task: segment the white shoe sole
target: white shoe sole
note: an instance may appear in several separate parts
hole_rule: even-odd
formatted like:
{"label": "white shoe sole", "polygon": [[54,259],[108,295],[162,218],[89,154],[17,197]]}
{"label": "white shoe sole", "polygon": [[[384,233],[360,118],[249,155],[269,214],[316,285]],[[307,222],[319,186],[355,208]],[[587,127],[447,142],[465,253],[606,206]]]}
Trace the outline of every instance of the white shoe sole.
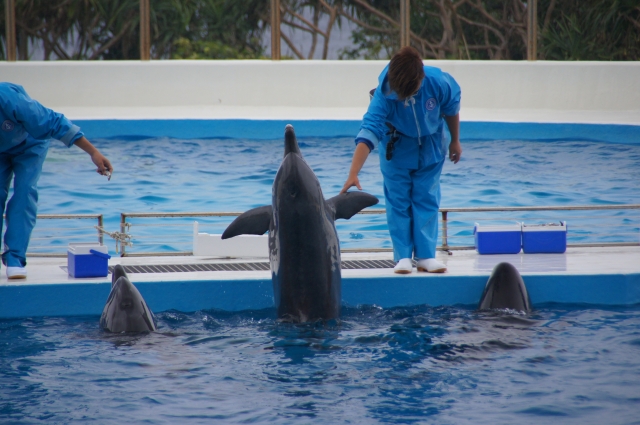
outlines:
{"label": "white shoe sole", "polygon": [[16,275],[8,276],[8,279],[12,280],[17,279],[26,279],[27,277],[27,275],[19,274]]}
{"label": "white shoe sole", "polygon": [[412,272],[412,270],[404,269],[399,269],[395,270],[394,268],[394,273],[399,274],[411,274]]}
{"label": "white shoe sole", "polygon": [[445,273],[447,270],[447,268],[445,267],[433,270],[429,270],[425,268],[421,267],[417,267],[418,272],[438,273]]}

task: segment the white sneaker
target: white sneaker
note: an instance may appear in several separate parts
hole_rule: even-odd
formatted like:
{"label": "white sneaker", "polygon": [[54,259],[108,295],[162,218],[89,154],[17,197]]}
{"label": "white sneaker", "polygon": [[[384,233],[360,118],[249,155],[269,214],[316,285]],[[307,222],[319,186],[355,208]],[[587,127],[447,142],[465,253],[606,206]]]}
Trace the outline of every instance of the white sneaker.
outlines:
{"label": "white sneaker", "polygon": [[434,257],[429,259],[422,259],[417,262],[417,270],[420,272],[439,273],[443,273],[447,270],[446,266],[438,261]]}
{"label": "white sneaker", "polygon": [[400,260],[399,260],[395,267],[394,268],[394,273],[401,274],[408,274],[412,273],[413,267],[413,266],[412,262],[410,258],[404,258]]}
{"label": "white sneaker", "polygon": [[12,267],[8,266],[6,271],[8,279],[26,279],[27,275],[27,273],[26,268],[22,267]]}

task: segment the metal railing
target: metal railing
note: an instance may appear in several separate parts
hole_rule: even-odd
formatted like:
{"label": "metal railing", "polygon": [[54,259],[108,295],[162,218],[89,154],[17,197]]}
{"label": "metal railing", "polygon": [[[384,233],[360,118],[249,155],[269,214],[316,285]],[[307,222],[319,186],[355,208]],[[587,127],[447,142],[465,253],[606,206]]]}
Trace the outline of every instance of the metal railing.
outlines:
{"label": "metal railing", "polygon": [[[640,203],[628,205],[572,206],[505,207],[441,208],[441,243],[437,250],[447,251],[476,249],[473,240],[473,227],[475,223],[530,222],[569,221],[568,247],[640,246]],[[132,228],[167,229],[171,227],[190,228],[188,235],[192,235],[193,222],[182,221],[175,224],[166,223],[134,224],[131,219],[175,218],[185,219],[210,217],[214,218],[237,217],[241,212],[175,212],[173,213],[121,213],[119,244],[120,256],[191,255],[193,251],[179,250],[159,252],[149,251],[134,253],[127,250],[134,243],[142,245],[157,245],[156,240],[161,244],[172,239],[172,246],[187,245],[193,242],[185,237],[185,233],[170,232],[136,236],[130,232]],[[388,231],[384,230],[369,231],[365,230],[358,230],[349,234],[355,237],[355,242],[364,242],[373,240],[377,246],[351,248],[343,247],[341,252],[392,252]],[[385,209],[362,210],[357,216],[376,215],[386,215]],[[212,223],[223,229],[229,224],[229,220]],[[350,222],[340,221],[335,224],[340,234],[342,225],[348,226]],[[351,244],[350,238],[340,237],[341,243]],[[360,235],[373,232],[376,236],[368,239]],[[585,214],[576,215],[577,211]]]}
{"label": "metal railing", "polygon": [[[104,224],[103,214],[41,214],[37,216],[37,223],[42,220],[96,220],[97,224],[89,226],[80,226],[76,224],[68,225],[61,224],[60,227],[43,227],[37,224],[32,234],[30,246],[26,256],[35,257],[61,257],[66,256],[67,247],[70,242],[86,242],[96,237],[99,244],[104,244],[104,232],[102,231]],[[49,252],[37,252],[39,251],[51,251]]]}
{"label": "metal railing", "polygon": [[[121,256],[132,256],[132,254],[126,254],[126,246],[133,246],[133,236],[129,233],[132,223],[127,221],[127,218],[190,218],[213,217],[236,217],[242,214],[242,212],[199,212],[151,213],[121,213],[120,229],[121,241],[120,239],[119,251]],[[176,252],[158,252],[144,253],[139,255],[169,256],[174,255],[191,255],[193,251],[180,251]],[[192,227],[191,223],[187,224],[181,224],[180,226],[187,226]]]}
{"label": "metal railing", "polygon": [[[446,251],[475,249],[474,245],[462,246],[450,245],[449,241],[452,228],[450,224],[450,213],[513,213],[552,212],[556,213],[562,211],[609,211],[640,210],[640,204],[622,205],[582,206],[550,206],[528,207],[488,207],[466,208],[443,208],[439,210],[442,216],[442,243],[440,249]],[[557,216],[551,217],[543,215],[529,215],[528,217],[518,216],[501,217],[499,221],[522,221],[526,218],[532,222],[544,220],[562,220],[583,221],[587,222],[596,221],[593,230],[589,230],[589,236],[601,238],[606,237],[620,237],[626,234],[632,240],[635,236],[635,241],[631,242],[618,241],[614,242],[588,242],[568,243],[567,247],[593,247],[616,246],[640,246],[640,211],[635,218],[635,223],[631,221],[617,226],[619,229],[629,230],[628,234],[625,232],[614,234],[605,230],[611,227],[611,224],[603,223],[602,218],[611,220],[614,216],[591,215],[575,216]],[[488,218],[475,218],[473,222],[484,221],[496,221],[495,217]],[[457,224],[458,229],[461,224]],[[606,233],[596,233],[598,231]]]}

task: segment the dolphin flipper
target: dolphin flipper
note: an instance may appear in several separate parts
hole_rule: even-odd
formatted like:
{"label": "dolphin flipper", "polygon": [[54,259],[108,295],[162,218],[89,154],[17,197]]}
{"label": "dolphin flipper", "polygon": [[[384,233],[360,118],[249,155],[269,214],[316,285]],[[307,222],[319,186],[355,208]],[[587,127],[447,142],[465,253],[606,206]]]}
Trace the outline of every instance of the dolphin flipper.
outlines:
{"label": "dolphin flipper", "polygon": [[129,278],[128,277],[123,266],[119,264],[114,267],[114,269],[112,273],[112,287],[114,286],[117,280],[121,277]]}
{"label": "dolphin flipper", "polygon": [[221,238],[225,239],[244,234],[255,235],[261,235],[265,233],[269,230],[272,214],[272,206],[270,205],[252,209],[245,212],[236,218],[226,229],[223,233]]}
{"label": "dolphin flipper", "polygon": [[377,204],[380,201],[376,197],[365,192],[357,192],[347,192],[336,196],[327,200],[327,203],[333,207],[335,211],[335,219],[349,219],[364,208]]}

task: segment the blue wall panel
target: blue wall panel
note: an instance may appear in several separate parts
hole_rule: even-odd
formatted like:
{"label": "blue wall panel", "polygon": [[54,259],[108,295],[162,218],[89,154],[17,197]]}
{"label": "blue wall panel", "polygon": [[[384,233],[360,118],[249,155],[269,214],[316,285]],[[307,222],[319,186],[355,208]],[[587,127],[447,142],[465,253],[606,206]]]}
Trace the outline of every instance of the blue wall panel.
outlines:
{"label": "blue wall panel", "polygon": [[[413,277],[343,278],[342,297],[346,306],[375,305],[385,308],[414,305],[463,305],[474,306],[478,303],[488,276],[445,276],[426,275]],[[210,309],[216,309],[230,311],[255,310],[273,307],[272,283],[270,279],[140,282],[136,285],[152,310],[156,312],[175,310],[186,312]],[[58,284],[35,285],[25,284],[0,286],[0,318],[50,316],[91,315],[101,314],[110,290],[110,283]],[[602,305],[632,305],[640,303],[640,274],[607,274],[603,275],[525,275],[524,279],[533,304],[556,303]]]}
{"label": "blue wall panel", "polygon": [[[89,139],[100,138],[113,138],[136,139],[155,137],[166,137],[186,139],[199,138],[230,138],[275,139],[283,137],[285,124],[293,124],[299,137],[353,137],[357,134],[361,120],[258,120],[236,119],[205,120],[199,119],[177,119],[175,120],[76,120]],[[613,143],[640,144],[640,126],[632,125],[597,124],[475,122],[474,122],[461,122],[461,140],[566,140],[599,141]]]}

